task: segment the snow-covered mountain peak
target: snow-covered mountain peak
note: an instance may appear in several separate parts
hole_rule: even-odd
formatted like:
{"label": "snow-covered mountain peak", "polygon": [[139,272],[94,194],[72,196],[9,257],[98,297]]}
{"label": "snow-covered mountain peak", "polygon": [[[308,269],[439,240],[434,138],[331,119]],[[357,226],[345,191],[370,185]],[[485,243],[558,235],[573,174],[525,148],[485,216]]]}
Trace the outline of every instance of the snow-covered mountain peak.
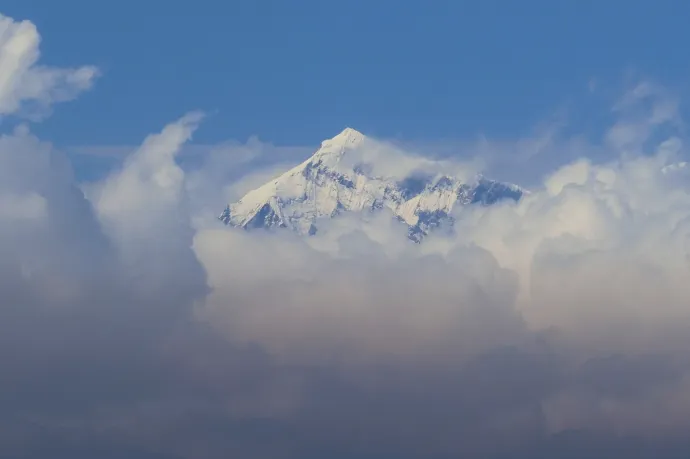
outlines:
{"label": "snow-covered mountain peak", "polygon": [[366,137],[360,132],[352,128],[347,127],[340,133],[331,139],[325,140],[321,145],[333,145],[357,147]]}
{"label": "snow-covered mountain peak", "polygon": [[341,133],[330,139],[325,140],[321,143],[321,147],[314,153],[312,157],[302,164],[319,164],[333,168],[337,167],[345,155],[357,150],[361,147],[367,138],[363,134],[352,128],[345,128]]}
{"label": "snow-covered mountain peak", "polygon": [[387,209],[399,220],[408,225],[411,239],[418,241],[433,228],[445,222],[453,223],[449,215],[454,206],[477,203],[487,205],[505,198],[516,200],[521,197],[523,191],[514,185],[498,183],[478,176],[470,184],[449,175],[431,175],[412,172],[402,179],[395,174],[384,173],[392,163],[376,161],[383,144],[370,139],[352,128],[347,128],[338,135],[322,142],[321,147],[308,159],[258,188],[248,193],[237,202],[229,205],[219,217],[226,224],[247,229],[286,227],[302,234],[315,234],[320,219],[335,217],[344,212],[372,212]]}

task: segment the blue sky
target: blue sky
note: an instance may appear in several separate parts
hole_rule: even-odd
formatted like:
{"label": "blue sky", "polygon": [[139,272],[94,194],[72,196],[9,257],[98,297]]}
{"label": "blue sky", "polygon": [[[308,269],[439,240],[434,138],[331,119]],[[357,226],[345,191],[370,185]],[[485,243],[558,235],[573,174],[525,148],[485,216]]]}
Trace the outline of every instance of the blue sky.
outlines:
{"label": "blue sky", "polygon": [[[115,2],[84,0],[3,0],[3,14],[33,21],[42,35],[42,63],[61,66],[94,64],[104,72],[93,90],[70,103],[59,106],[55,115],[34,128],[35,132],[59,145],[93,145],[136,144],[147,134],[188,111],[199,108],[211,114],[195,137],[195,142],[212,143],[229,139],[246,140],[251,134],[280,145],[311,145],[349,125],[374,136],[422,140],[472,137],[482,133],[495,137],[513,137],[565,109],[573,122],[596,129],[596,121],[586,115],[588,104],[609,103],[629,77],[651,77],[683,93],[690,76],[690,61],[684,57],[690,6],[687,2],[589,1],[350,1],[346,2],[314,1],[122,0]],[[597,89],[596,97],[590,93],[590,83]]]}

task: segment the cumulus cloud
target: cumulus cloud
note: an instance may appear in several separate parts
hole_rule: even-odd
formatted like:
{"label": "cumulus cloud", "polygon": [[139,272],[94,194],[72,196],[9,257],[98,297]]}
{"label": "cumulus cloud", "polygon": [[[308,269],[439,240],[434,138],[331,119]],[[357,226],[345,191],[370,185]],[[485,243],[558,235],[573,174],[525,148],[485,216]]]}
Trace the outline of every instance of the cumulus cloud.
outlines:
{"label": "cumulus cloud", "polygon": [[[521,202],[457,209],[454,230],[432,235],[420,246],[407,241],[405,228],[387,214],[347,216],[329,221],[315,237],[304,239],[288,233],[252,233],[219,226],[215,216],[220,204],[307,153],[302,149],[285,150],[257,141],[219,146],[194,165],[184,165],[185,146],[204,119],[200,112],[190,112],[143,140],[105,179],[84,188],[74,176],[67,158],[24,126],[0,136],[0,412],[0,457],[139,457],[143,458],[300,457],[497,457],[678,457],[689,451],[690,303],[690,180],[684,134],[676,100],[659,87],[643,83],[621,98],[612,127],[596,142],[549,131],[530,138],[473,145],[473,152],[502,148],[529,153],[548,147],[550,158],[568,159],[550,170]],[[403,146],[380,142],[362,154],[372,164],[396,165],[400,174],[439,165]],[[18,90],[16,78],[0,86],[2,113],[15,113],[23,100],[58,101],[64,89]],[[4,19],[3,53],[38,39],[33,26]],[[12,75],[35,71],[24,50]],[[247,164],[266,166],[245,174]]]}
{"label": "cumulus cloud", "polygon": [[44,114],[54,103],[72,100],[80,93],[90,88],[98,74],[98,69],[90,65],[77,68],[61,68],[39,65],[38,61],[40,54],[39,50],[40,36],[34,24],[29,21],[17,21],[0,13],[0,117],[24,111],[25,115],[35,118]]}
{"label": "cumulus cloud", "polygon": [[[484,402],[481,415],[444,413],[463,433],[474,432],[462,422],[477,423],[506,441],[519,431],[525,435],[552,434],[567,430],[591,430],[614,439],[615,435],[678,435],[690,419],[684,404],[690,345],[687,278],[690,273],[690,200],[688,172],[681,161],[688,156],[679,131],[664,131],[671,117],[658,117],[658,104],[627,107],[640,113],[630,122],[626,113],[602,139],[609,142],[611,132],[628,123],[646,123],[653,128],[644,137],[607,145],[613,158],[598,162],[586,159],[592,148],[580,143],[579,158],[554,170],[519,203],[458,209],[453,234],[433,235],[420,246],[405,245],[403,233],[389,232],[390,217],[330,221],[325,230],[306,242],[287,235],[252,235],[230,230],[202,230],[195,234],[195,251],[206,268],[211,289],[201,316],[232,341],[260,343],[273,357],[292,364],[336,364],[360,389],[377,376],[398,389],[400,381],[387,379],[372,368],[376,365],[392,365],[416,383],[436,387],[419,372],[439,371],[438,378],[453,378],[437,368],[454,368],[460,377],[496,386],[457,386],[443,393],[458,410],[467,409],[468,393]],[[522,377],[535,378],[521,390],[530,395],[501,405],[503,391],[517,390]],[[653,148],[646,143],[655,136],[662,136]],[[430,415],[424,422],[441,422]],[[488,365],[494,373],[483,374]]]}
{"label": "cumulus cloud", "polygon": [[[77,453],[69,453],[71,435],[93,435],[96,439],[118,419],[117,407],[123,404],[135,409],[161,384],[166,360],[158,350],[175,325],[185,320],[195,300],[204,298],[205,290],[204,274],[191,249],[191,236],[184,240],[185,225],[174,212],[181,207],[175,191],[182,183],[174,181],[183,174],[174,167],[173,153],[190,132],[195,116],[183,118],[143,144],[122,171],[115,171],[103,185],[98,201],[88,201],[76,183],[64,156],[25,130],[0,138],[0,202],[3,206],[0,215],[0,289],[2,293],[2,323],[0,327],[0,360],[5,371],[0,379],[3,406],[0,454],[42,458],[44,445],[56,455],[91,456],[81,444],[75,446]],[[129,186],[148,194],[148,201],[130,200]],[[151,224],[161,218],[160,209],[174,214],[163,218],[156,230]],[[175,221],[167,235],[157,230]],[[99,449],[110,440],[96,440]],[[114,414],[101,422],[102,412]],[[36,431],[35,425],[45,425],[47,430]]]}

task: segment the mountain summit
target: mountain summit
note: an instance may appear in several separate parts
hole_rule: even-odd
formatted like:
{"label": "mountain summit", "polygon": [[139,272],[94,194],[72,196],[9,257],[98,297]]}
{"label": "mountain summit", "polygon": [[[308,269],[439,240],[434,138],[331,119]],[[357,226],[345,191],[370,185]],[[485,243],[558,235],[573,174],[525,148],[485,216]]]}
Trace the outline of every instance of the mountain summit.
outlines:
{"label": "mountain summit", "polygon": [[[435,227],[445,222],[452,224],[451,211],[455,206],[472,204],[489,205],[504,199],[518,200],[524,193],[519,187],[490,180],[478,175],[468,182],[440,173],[433,173],[423,168],[413,168],[402,175],[391,171],[405,162],[405,155],[391,156],[385,145],[370,139],[354,129],[347,128],[338,135],[322,142],[321,146],[310,158],[260,187],[248,193],[237,202],[228,205],[218,218],[226,224],[247,229],[262,228],[289,228],[303,235],[315,234],[320,219],[333,218],[344,212],[371,212],[389,209],[397,219],[408,226],[410,239],[418,242]],[[425,160],[426,165],[434,163]]]}

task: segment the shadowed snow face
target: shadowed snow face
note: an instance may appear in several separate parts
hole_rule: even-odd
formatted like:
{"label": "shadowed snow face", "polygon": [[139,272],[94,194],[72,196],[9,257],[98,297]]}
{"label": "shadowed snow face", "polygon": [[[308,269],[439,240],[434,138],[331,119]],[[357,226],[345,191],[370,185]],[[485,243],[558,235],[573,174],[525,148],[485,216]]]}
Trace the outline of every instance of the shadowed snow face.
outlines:
{"label": "shadowed snow face", "polygon": [[[314,237],[302,238],[290,233],[252,233],[221,226],[204,204],[206,196],[225,198],[228,188],[265,182],[266,171],[232,185],[223,181],[222,167],[237,168],[239,160],[211,155],[194,172],[180,166],[179,155],[204,117],[199,113],[188,114],[149,137],[103,180],[83,188],[74,178],[67,158],[22,127],[0,138],[0,458],[206,458],[251,457],[281,458],[620,457],[630,458],[687,457],[690,422],[690,282],[690,179],[682,131],[660,142],[651,141],[679,122],[662,93],[644,84],[626,95],[617,108],[620,118],[599,146],[582,145],[576,160],[555,168],[520,201],[452,209],[453,229],[432,234],[421,244],[411,244],[406,229],[385,211],[327,219]],[[86,88],[84,71],[34,69],[37,35],[34,26],[1,17],[0,52],[14,63],[1,68],[0,113],[19,116],[24,103],[38,100],[48,105]],[[398,148],[399,165],[385,161],[387,148],[366,150],[372,170],[391,168],[390,176],[403,181],[409,172],[434,170],[429,162]],[[619,160],[605,162],[583,159],[602,148]],[[640,105],[651,109],[646,117],[626,115]],[[251,144],[237,148],[267,151],[268,147]]]}

